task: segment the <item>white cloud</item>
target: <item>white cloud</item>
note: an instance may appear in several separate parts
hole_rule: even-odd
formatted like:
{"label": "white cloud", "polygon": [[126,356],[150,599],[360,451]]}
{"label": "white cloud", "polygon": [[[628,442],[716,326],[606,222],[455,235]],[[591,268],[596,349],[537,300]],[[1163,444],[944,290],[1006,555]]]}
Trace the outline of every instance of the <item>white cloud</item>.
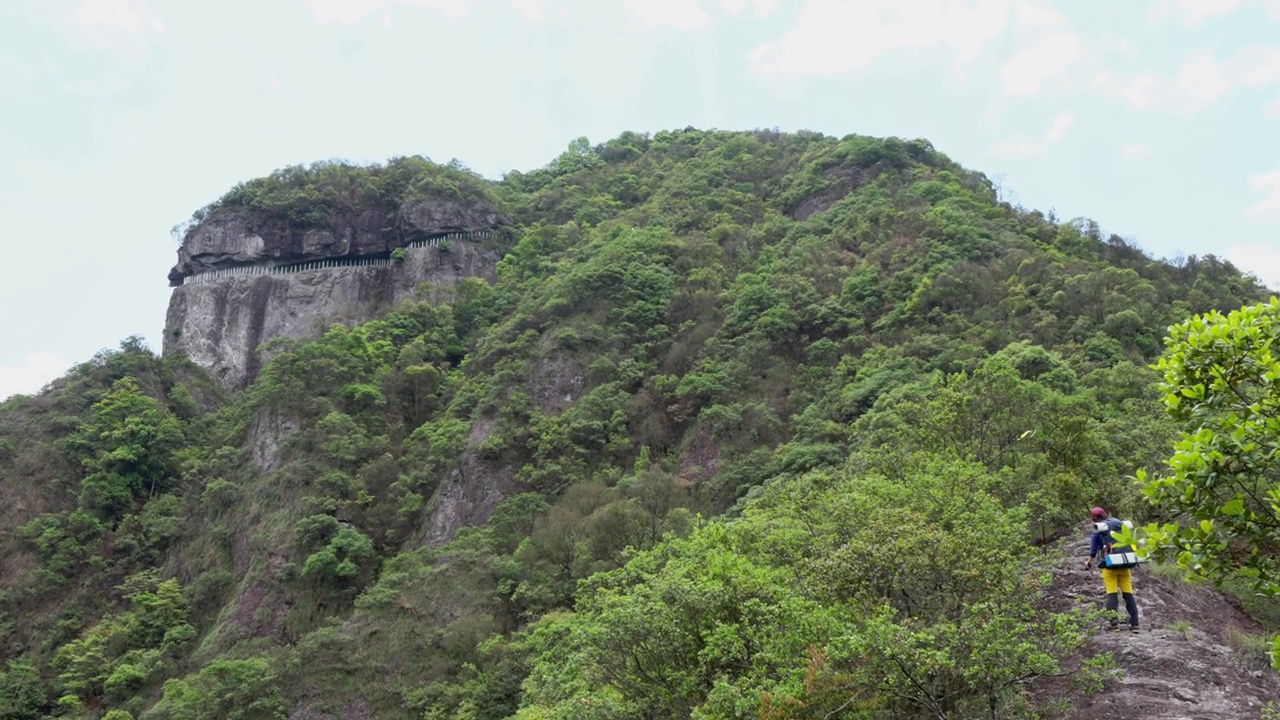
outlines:
{"label": "white cloud", "polygon": [[510,7],[527,18],[533,20],[543,20],[548,16],[549,6],[550,3],[546,0],[511,0]]}
{"label": "white cloud", "polygon": [[1229,17],[1242,10],[1258,7],[1271,19],[1280,20],[1280,0],[1156,0],[1148,6],[1148,18],[1151,24],[1157,26],[1163,25],[1167,21],[1174,21],[1191,30],[1199,29],[1211,20]]}
{"label": "white cloud", "polygon": [[1073,112],[1069,111],[1064,111],[1054,118],[1044,135],[1044,142],[1050,146],[1058,143],[1075,122],[1075,117]]}
{"label": "white cloud", "polygon": [[1117,75],[1108,71],[1103,71],[1097,75],[1094,81],[1095,88],[1103,94],[1122,100],[1135,110],[1148,110],[1157,106],[1166,94],[1162,79],[1152,73],[1137,73],[1126,76]]}
{"label": "white cloud", "polygon": [[1280,96],[1278,96],[1264,106],[1264,114],[1269,119],[1280,120]]}
{"label": "white cloud", "polygon": [[1088,59],[1086,45],[1063,13],[1049,5],[1033,3],[1017,4],[1014,14],[1015,36],[1021,40],[1021,47],[1012,54],[999,71],[1002,94],[1012,96],[1038,94],[1048,82],[1066,77],[1076,65]]}
{"label": "white cloud", "polygon": [[838,75],[865,68],[884,54],[903,49],[941,49],[953,55],[957,67],[978,58],[987,43],[1003,34],[1011,21],[1009,0],[918,0],[911,2],[896,0],[806,0],[793,27],[779,39],[761,44],[751,54],[751,66],[758,75],[776,78]]}
{"label": "white cloud", "polygon": [[[638,33],[664,28],[687,32],[703,30],[712,26],[716,20],[704,5],[705,0],[622,0],[622,8],[627,19],[625,33]],[[782,0],[711,0],[713,9],[716,7],[729,15],[737,16],[751,10],[757,19],[768,18],[779,9]],[[568,14],[567,0],[510,0],[510,7],[531,20],[546,20],[554,13],[562,17]]]}
{"label": "white cloud", "polygon": [[568,0],[511,0],[510,7],[528,19],[538,21],[545,21],[554,16],[562,19],[570,14],[567,6]]}
{"label": "white cloud", "polygon": [[1159,25],[1170,19],[1178,21],[1187,28],[1197,29],[1211,19],[1229,16],[1241,9],[1253,4],[1253,0],[1158,0],[1149,6],[1148,18],[1154,24]]}
{"label": "white cloud", "polygon": [[1043,42],[1026,48],[1014,54],[999,71],[1002,93],[1011,96],[1038,94],[1048,81],[1065,75],[1074,65],[1085,57],[1084,46],[1079,37],[1072,33],[1055,33],[1045,37]]}
{"label": "white cloud", "polygon": [[697,0],[623,0],[623,8],[628,20],[626,30],[630,32],[640,32],[662,27],[667,27],[683,31],[689,31],[707,28],[711,23],[711,18]]}
{"label": "white cloud", "polygon": [[1030,137],[1023,133],[1019,133],[992,146],[990,150],[994,155],[1019,159],[1045,156],[1050,149],[1061,141],[1076,121],[1075,114],[1068,109],[1054,117],[1043,133],[1038,137]]}
{"label": "white cloud", "polygon": [[734,15],[740,14],[749,7],[754,7],[757,17],[762,18],[768,17],[778,10],[780,4],[780,0],[719,0],[720,6],[725,10]]}
{"label": "white cloud", "polygon": [[550,4],[550,0],[511,0],[510,7],[527,18],[533,20],[544,20],[549,16]]}
{"label": "white cloud", "polygon": [[25,354],[23,365],[0,365],[0,402],[15,394],[33,394],[39,391],[43,386],[65,373],[72,364],[55,354],[47,352]]}
{"label": "white cloud", "polygon": [[82,26],[88,28],[117,31],[130,35],[163,34],[165,30],[164,24],[144,0],[81,0],[73,16],[76,22]]}
{"label": "white cloud", "polygon": [[21,92],[37,75],[36,71],[28,65],[10,57],[0,55],[0,93],[9,92]]}
{"label": "white cloud", "polygon": [[74,23],[97,47],[116,54],[134,57],[145,57],[149,52],[150,44],[165,33],[165,25],[158,15],[153,11],[146,0],[81,0],[71,16]]}
{"label": "white cloud", "polygon": [[1204,49],[1188,53],[1175,77],[1163,77],[1149,72],[1123,76],[1104,71],[1095,78],[1095,87],[1104,94],[1120,99],[1136,110],[1167,110],[1187,114],[1227,98],[1241,90],[1259,90],[1280,82],[1280,45],[1255,44],[1241,48],[1222,60]]}
{"label": "white cloud", "polygon": [[1280,217],[1280,167],[1269,171],[1252,174],[1248,179],[1248,187],[1256,193],[1262,193],[1264,198],[1247,208],[1245,212],[1246,216],[1256,218],[1275,215]]}
{"label": "white cloud", "polygon": [[1122,157],[1126,159],[1137,160],[1144,159],[1150,156],[1151,150],[1149,146],[1142,142],[1135,142],[1131,143],[1125,143],[1120,145],[1120,153]]}
{"label": "white cloud", "polygon": [[354,24],[372,12],[381,12],[385,14],[394,5],[424,7],[452,17],[463,17],[469,12],[473,4],[472,0],[304,0],[320,23],[335,22],[344,25]]}
{"label": "white cloud", "polygon": [[1280,292],[1280,245],[1257,243],[1240,243],[1227,247],[1224,254],[1229,261],[1243,271],[1252,273],[1266,286]]}

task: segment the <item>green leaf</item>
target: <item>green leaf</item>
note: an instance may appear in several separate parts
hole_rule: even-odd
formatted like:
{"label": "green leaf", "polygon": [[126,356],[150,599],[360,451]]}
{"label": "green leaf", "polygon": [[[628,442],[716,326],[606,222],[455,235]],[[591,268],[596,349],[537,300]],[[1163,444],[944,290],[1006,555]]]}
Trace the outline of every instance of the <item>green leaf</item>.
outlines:
{"label": "green leaf", "polygon": [[1241,516],[1244,512],[1244,502],[1242,497],[1236,497],[1221,507],[1220,513],[1230,516]]}

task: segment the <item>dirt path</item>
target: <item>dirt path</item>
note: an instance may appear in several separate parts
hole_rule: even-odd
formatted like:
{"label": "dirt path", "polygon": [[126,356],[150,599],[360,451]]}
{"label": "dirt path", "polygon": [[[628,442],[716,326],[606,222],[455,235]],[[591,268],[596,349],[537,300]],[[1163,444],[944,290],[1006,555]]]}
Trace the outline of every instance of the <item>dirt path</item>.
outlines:
{"label": "dirt path", "polygon": [[[1263,635],[1265,630],[1240,609],[1232,599],[1210,588],[1195,586],[1162,575],[1144,565],[1133,574],[1142,628],[1140,633],[1099,631],[1085,646],[1086,656],[1111,651],[1122,674],[1120,679],[1109,681],[1102,692],[1089,696],[1064,681],[1045,684],[1035,694],[1041,699],[1067,697],[1071,710],[1060,717],[1072,720],[1137,720],[1257,720],[1266,702],[1280,699],[1280,675],[1270,668],[1263,653],[1237,650],[1240,634]],[[1084,568],[1090,539],[1083,525],[1079,534],[1050,550],[1049,566],[1055,575],[1048,594],[1056,610],[1064,610],[1076,603],[1101,608],[1105,596],[1098,571]]]}

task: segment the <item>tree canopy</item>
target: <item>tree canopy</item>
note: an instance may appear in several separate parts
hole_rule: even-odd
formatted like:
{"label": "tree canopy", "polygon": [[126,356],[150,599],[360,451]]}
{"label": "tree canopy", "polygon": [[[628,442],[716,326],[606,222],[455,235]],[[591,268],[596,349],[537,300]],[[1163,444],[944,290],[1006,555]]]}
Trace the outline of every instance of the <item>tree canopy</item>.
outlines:
{"label": "tree canopy", "polygon": [[[1159,360],[1166,407],[1181,427],[1181,437],[1169,462],[1169,474],[1150,476],[1140,470],[1144,494],[1171,520],[1146,527],[1150,550],[1175,557],[1177,564],[1193,577],[1207,577],[1219,582],[1228,577],[1247,577],[1258,590],[1272,597],[1280,596],[1280,355],[1280,299],[1273,297],[1270,302],[1246,306],[1226,314],[1213,310],[1170,328],[1167,353]],[[1274,658],[1280,666],[1280,641]]]}

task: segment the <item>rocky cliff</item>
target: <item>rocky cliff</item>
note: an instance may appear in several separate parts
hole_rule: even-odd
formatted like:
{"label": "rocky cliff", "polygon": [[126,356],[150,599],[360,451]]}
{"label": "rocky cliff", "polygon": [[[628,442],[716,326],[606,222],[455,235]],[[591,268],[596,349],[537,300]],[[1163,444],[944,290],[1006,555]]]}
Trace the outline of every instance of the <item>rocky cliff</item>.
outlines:
{"label": "rocky cliff", "polygon": [[276,337],[303,339],[336,322],[351,323],[369,320],[381,311],[409,299],[425,283],[448,286],[465,277],[478,277],[494,283],[500,253],[494,242],[508,222],[488,203],[420,200],[402,205],[396,213],[365,212],[354,216],[330,218],[319,227],[301,226],[239,209],[216,215],[189,232],[178,252],[178,261],[168,276],[174,289],[167,312],[164,352],[183,351],[229,390],[245,387],[259,371],[258,345]]}

